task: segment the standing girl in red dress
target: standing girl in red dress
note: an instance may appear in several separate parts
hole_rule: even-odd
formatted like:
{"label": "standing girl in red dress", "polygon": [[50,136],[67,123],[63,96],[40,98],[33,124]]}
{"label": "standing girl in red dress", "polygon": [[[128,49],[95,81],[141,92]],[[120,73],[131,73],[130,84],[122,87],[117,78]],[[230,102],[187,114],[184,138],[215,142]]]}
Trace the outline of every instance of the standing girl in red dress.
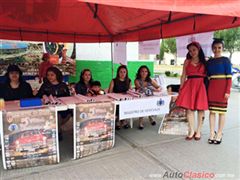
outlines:
{"label": "standing girl in red dress", "polygon": [[[180,91],[176,103],[177,106],[187,109],[187,117],[189,125],[189,133],[185,140],[190,140],[194,138],[196,140],[200,140],[201,136],[201,130],[204,117],[204,110],[208,110],[208,103],[206,89],[204,82],[204,78],[206,77],[206,63],[205,56],[201,47],[198,42],[193,42],[187,45],[188,52],[187,58],[184,63],[181,79]],[[194,131],[194,111],[198,110],[198,123],[196,131]]]}

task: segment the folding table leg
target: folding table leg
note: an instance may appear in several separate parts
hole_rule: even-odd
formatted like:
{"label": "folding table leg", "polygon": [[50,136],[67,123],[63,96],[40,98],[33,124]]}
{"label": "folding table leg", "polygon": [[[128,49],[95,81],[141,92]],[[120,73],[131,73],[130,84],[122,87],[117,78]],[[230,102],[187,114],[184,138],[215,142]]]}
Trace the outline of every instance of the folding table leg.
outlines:
{"label": "folding table leg", "polygon": [[160,133],[160,131],[162,126],[165,119],[166,114],[164,114],[164,115],[161,122],[159,126],[158,133],[159,135]]}
{"label": "folding table leg", "polygon": [[133,128],[133,118],[130,118],[130,127]]}

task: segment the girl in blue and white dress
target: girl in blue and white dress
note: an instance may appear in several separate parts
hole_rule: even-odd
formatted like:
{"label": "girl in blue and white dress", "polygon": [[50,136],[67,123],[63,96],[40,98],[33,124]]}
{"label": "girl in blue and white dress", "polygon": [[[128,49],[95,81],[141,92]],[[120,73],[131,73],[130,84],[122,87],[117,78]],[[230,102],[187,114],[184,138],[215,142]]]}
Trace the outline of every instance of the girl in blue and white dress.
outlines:
{"label": "girl in blue and white dress", "polygon": [[[137,75],[136,73],[136,78],[134,82],[136,90],[142,93],[148,91],[158,91],[158,93],[161,89],[160,87],[155,80],[152,80],[150,76],[152,76],[151,75],[150,71],[148,67],[144,65],[142,65],[138,70]],[[139,120],[139,128],[140,130],[144,129],[143,118],[144,117],[140,117]],[[154,126],[155,124],[156,126],[156,122],[154,121],[152,116],[149,116],[150,123]]]}

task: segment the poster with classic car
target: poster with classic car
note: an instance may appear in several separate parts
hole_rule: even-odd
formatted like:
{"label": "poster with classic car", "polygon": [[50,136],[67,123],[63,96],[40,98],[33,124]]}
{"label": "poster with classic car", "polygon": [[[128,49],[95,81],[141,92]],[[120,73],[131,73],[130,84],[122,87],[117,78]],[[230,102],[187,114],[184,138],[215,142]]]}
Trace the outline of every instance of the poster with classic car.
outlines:
{"label": "poster with classic car", "polygon": [[75,134],[74,141],[74,159],[78,159],[104,150],[110,149],[114,146],[115,136],[115,107],[114,103],[110,102],[103,102],[99,103],[91,103],[81,104],[77,105],[76,112]]}
{"label": "poster with classic car", "polygon": [[4,111],[2,118],[2,133],[1,131],[3,142],[2,149],[4,169],[12,169],[28,167],[50,164],[54,164],[58,163],[59,155],[58,149],[57,134],[57,128],[55,112],[55,108],[42,108],[40,109],[25,109],[14,111]]}

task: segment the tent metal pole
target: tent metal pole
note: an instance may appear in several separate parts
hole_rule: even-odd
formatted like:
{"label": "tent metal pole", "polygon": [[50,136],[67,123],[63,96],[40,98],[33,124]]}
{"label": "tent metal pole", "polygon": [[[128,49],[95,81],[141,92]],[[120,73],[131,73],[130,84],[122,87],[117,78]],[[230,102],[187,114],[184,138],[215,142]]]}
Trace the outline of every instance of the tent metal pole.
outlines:
{"label": "tent metal pole", "polygon": [[113,80],[114,72],[113,59],[113,42],[111,42],[111,58],[112,72],[112,78]]}

